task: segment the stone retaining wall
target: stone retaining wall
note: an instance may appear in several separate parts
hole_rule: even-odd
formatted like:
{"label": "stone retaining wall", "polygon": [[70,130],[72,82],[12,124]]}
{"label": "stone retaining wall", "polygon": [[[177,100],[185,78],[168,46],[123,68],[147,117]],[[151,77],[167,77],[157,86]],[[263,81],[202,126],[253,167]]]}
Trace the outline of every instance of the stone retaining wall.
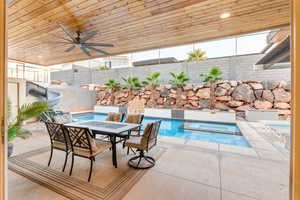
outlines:
{"label": "stone retaining wall", "polygon": [[[290,88],[290,84],[285,82],[269,81],[221,81],[217,83],[215,95],[216,95],[216,109],[223,110],[233,110],[237,112],[243,112],[250,109],[260,109],[264,110],[273,109],[278,109],[280,114],[286,116],[290,115],[290,101],[291,97]],[[108,89],[104,86],[94,86],[97,91],[97,105],[126,105],[129,101],[138,96],[144,100],[146,107],[152,108],[195,109],[199,110],[208,108],[210,101],[210,90],[208,84],[190,84],[182,88],[177,88],[170,85],[163,85],[154,89],[150,87],[144,87],[137,91],[131,91],[127,89],[122,89],[115,91]]]}

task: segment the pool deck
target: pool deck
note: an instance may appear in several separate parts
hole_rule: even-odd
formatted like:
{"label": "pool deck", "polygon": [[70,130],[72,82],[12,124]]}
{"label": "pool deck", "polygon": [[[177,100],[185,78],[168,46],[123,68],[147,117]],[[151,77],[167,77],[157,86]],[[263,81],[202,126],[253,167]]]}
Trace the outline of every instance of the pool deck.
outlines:
{"label": "pool deck", "polygon": [[[167,150],[158,161],[155,167],[149,170],[129,192],[123,199],[126,200],[193,200],[203,199],[208,200],[267,200],[271,199],[282,200],[288,200],[289,188],[289,159],[287,155],[282,153],[276,148],[257,130],[257,126],[247,122],[239,121],[238,125],[245,137],[253,148],[226,145],[199,141],[187,140],[171,137],[163,136],[159,136],[159,145],[167,148]],[[61,200],[66,198],[31,181],[9,170],[8,175],[9,199],[14,200],[23,199],[40,200],[49,199]],[[49,141],[48,136],[42,126],[34,126],[36,130],[31,138],[26,140],[17,139],[15,142],[15,153],[17,154],[45,146],[49,145]]]}

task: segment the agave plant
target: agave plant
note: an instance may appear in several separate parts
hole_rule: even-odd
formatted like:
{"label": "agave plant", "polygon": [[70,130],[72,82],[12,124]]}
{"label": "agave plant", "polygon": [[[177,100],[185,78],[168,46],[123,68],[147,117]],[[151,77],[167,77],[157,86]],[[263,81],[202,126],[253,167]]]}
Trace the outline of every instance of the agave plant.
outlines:
{"label": "agave plant", "polygon": [[122,87],[125,89],[137,90],[141,88],[142,87],[142,83],[140,81],[138,77],[129,77],[126,79],[127,78],[122,78],[125,83]]}
{"label": "agave plant", "polygon": [[144,85],[149,85],[153,87],[155,87],[159,86],[162,81],[160,79],[159,81],[160,73],[161,72],[155,72],[151,74],[146,78],[146,80],[141,83]]}
{"label": "agave plant", "polygon": [[[23,123],[27,120],[37,117],[44,112],[50,109],[48,103],[44,102],[39,102],[37,103],[25,104],[21,106],[22,107],[18,109],[18,113],[15,119],[11,120],[9,120],[8,131],[8,141],[11,142],[17,137],[21,137],[24,138],[30,134],[30,132],[22,128]],[[8,115],[11,115],[11,103],[12,102],[8,101]]]}
{"label": "agave plant", "polygon": [[118,81],[110,79],[111,80],[108,80],[105,84],[106,87],[112,89],[116,89],[120,88],[121,85],[120,84]]}
{"label": "agave plant", "polygon": [[207,58],[205,55],[206,53],[200,49],[196,49],[198,50],[195,50],[191,52],[188,53],[188,57],[187,61],[197,61],[206,60]]}
{"label": "agave plant", "polygon": [[174,86],[181,87],[182,87],[186,86],[186,82],[190,80],[189,79],[186,75],[185,72],[182,71],[182,73],[181,71],[178,75],[172,72],[170,72],[171,77],[172,75],[173,80],[170,80],[169,83]]}
{"label": "agave plant", "polygon": [[208,82],[210,85],[210,109],[213,109],[215,106],[215,89],[216,85],[215,83],[220,80],[222,80],[221,75],[222,75],[222,71],[217,67],[212,67],[208,73],[206,74],[200,74],[200,78],[201,77],[203,82]]}

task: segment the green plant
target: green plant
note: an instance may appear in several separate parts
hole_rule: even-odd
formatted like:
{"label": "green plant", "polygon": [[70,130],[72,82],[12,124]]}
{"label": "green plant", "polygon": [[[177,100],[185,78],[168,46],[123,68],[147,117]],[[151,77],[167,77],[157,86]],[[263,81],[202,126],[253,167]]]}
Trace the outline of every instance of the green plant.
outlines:
{"label": "green plant", "polygon": [[109,70],[110,68],[106,66],[102,66],[98,67],[98,70],[102,71],[105,70]]}
{"label": "green plant", "polygon": [[175,73],[171,72],[170,73],[171,77],[172,75],[173,80],[170,80],[169,83],[174,86],[181,87],[182,87],[186,86],[186,82],[190,80],[189,79],[186,75],[185,72],[181,71],[183,72],[180,72],[177,76]]}
{"label": "green plant", "polygon": [[122,78],[125,83],[122,87],[125,89],[137,90],[141,88],[142,87],[142,83],[140,81],[138,77],[129,77],[126,79],[127,78]]}
{"label": "green plant", "polygon": [[118,81],[110,79],[111,80],[109,80],[105,83],[105,87],[106,86],[111,89],[116,89],[120,88],[121,85],[120,84]]}
{"label": "green plant", "polygon": [[206,53],[200,49],[198,49],[193,51],[192,51],[188,53],[188,57],[187,61],[197,61],[206,60],[207,58],[205,55]]}
{"label": "green plant", "polygon": [[11,103],[8,99],[8,115],[9,119],[8,132],[8,140],[9,142],[13,141],[16,137],[20,137],[25,138],[32,133],[22,128],[24,121],[34,118],[38,116],[49,109],[49,105],[45,102],[41,102],[29,104],[25,104],[21,106],[22,107],[18,109],[18,113],[15,119],[14,120],[10,120],[11,116]]}
{"label": "green plant", "polygon": [[153,87],[155,87],[159,86],[162,81],[160,79],[159,81],[160,73],[161,72],[155,72],[151,74],[146,78],[146,80],[141,83],[144,85],[149,85]]}
{"label": "green plant", "polygon": [[217,67],[212,67],[208,73],[206,74],[200,74],[200,78],[201,77],[203,82],[208,82],[210,85],[210,109],[213,109],[215,105],[215,87],[216,87],[215,83],[220,80],[222,80],[221,75],[222,75],[222,71]]}

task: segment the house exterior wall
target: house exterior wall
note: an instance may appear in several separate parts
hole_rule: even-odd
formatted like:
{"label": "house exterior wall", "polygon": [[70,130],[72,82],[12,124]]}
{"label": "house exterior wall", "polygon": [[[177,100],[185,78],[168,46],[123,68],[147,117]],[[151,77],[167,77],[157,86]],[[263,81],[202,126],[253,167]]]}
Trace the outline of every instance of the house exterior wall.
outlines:
{"label": "house exterior wall", "polygon": [[189,83],[196,83],[200,82],[199,74],[208,72],[211,67],[216,66],[220,68],[223,72],[223,79],[228,80],[240,80],[244,81],[253,80],[270,80],[285,81],[289,82],[291,78],[291,68],[263,70],[254,70],[253,66],[264,54],[255,54],[249,55],[228,57],[209,59],[204,61],[186,62],[167,64],[153,65],[138,67],[121,68],[102,71],[80,71],[74,74],[73,70],[68,70],[51,72],[51,80],[58,80],[67,82],[72,85],[91,84],[102,84],[111,79],[122,81],[122,77],[136,76],[143,80],[151,73],[159,71],[161,74],[161,79],[167,83],[170,78],[169,72],[173,72],[177,73],[181,71],[185,71],[190,79]]}

